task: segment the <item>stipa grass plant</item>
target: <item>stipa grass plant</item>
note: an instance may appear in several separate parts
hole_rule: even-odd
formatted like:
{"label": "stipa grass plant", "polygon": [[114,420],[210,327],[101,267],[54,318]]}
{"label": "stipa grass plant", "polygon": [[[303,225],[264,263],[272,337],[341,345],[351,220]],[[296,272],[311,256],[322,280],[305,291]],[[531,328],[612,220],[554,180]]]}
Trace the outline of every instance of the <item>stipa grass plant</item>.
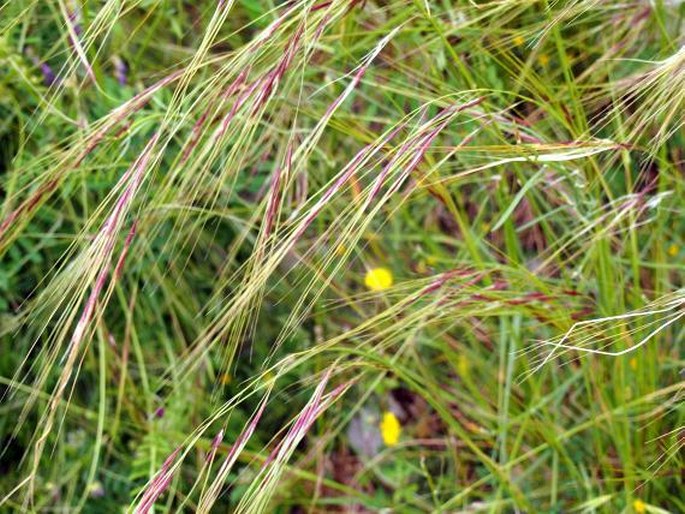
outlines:
{"label": "stipa grass plant", "polygon": [[169,1],[83,2],[21,0],[0,6],[2,201],[0,228],[1,453],[0,506],[8,511],[153,512],[332,512],[678,512],[682,510],[683,320],[683,6],[676,2],[535,1],[487,2],[229,1],[188,3]]}

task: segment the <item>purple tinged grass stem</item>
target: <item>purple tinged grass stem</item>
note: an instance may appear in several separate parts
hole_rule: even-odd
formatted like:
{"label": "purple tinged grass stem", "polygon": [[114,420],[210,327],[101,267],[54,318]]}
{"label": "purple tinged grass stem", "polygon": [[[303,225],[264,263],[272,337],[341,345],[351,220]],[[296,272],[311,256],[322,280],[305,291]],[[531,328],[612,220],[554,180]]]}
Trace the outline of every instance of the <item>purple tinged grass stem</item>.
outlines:
{"label": "purple tinged grass stem", "polygon": [[[77,156],[71,168],[77,168],[89,154],[97,147],[107,134],[124,119],[139,110],[147,104],[155,92],[172,82],[181,76],[181,71],[176,71],[136,95],[132,99],[113,111],[113,119],[109,120],[104,126],[94,133],[85,149]],[[60,183],[64,175],[51,179],[39,186],[33,194],[12,211],[8,215],[0,224],[0,242],[5,235],[8,229],[18,220],[20,216],[32,212],[44,198],[53,192]]]}
{"label": "purple tinged grass stem", "polygon": [[[262,400],[260,405],[248,423],[233,444],[222,463],[212,484],[206,493],[201,496],[198,507],[198,512],[208,512],[219,493],[233,465],[256,429],[257,425],[263,414],[268,400],[268,394]],[[224,432],[222,429],[212,442],[212,448],[209,461],[212,461],[223,439]]]}
{"label": "purple tinged grass stem", "polygon": [[[51,432],[57,407],[60,403],[67,385],[92,319],[94,315],[98,300],[106,282],[108,271],[108,264],[111,260],[116,238],[115,228],[119,225],[120,219],[129,205],[141,182],[150,157],[151,152],[158,138],[158,132],[150,140],[144,151],[134,164],[122,177],[118,183],[124,183],[131,176],[129,183],[121,195],[110,215],[95,238],[103,241],[104,248],[98,261],[100,269],[94,282],[92,290],[85,303],[80,317],[73,332],[69,345],[65,354],[66,360],[56,386],[51,397],[48,409],[42,420],[43,430],[40,436],[36,440],[34,447],[33,466],[29,488],[30,495],[33,496],[35,486],[34,481],[47,437]],[[114,279],[121,271],[125,257],[135,232],[135,222],[131,228],[125,242],[115,270]],[[95,241],[92,246],[96,248],[100,241]]]}
{"label": "purple tinged grass stem", "polygon": [[175,461],[182,447],[178,447],[171,455],[169,455],[162,465],[159,471],[145,491],[138,505],[135,510],[135,514],[146,514],[161,495],[168,487],[173,477],[173,469],[170,468]]}

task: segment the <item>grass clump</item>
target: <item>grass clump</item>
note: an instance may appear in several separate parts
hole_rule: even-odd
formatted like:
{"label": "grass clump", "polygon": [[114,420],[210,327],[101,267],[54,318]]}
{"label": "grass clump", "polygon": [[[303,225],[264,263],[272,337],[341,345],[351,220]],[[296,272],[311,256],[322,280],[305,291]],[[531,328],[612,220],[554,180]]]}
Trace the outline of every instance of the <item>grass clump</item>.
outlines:
{"label": "grass clump", "polygon": [[615,512],[683,512],[683,477],[684,206],[685,5],[680,2],[533,1],[385,2],[346,0],[285,2],[136,0],[118,2],[17,0],[0,5],[0,350],[0,508],[12,512]]}

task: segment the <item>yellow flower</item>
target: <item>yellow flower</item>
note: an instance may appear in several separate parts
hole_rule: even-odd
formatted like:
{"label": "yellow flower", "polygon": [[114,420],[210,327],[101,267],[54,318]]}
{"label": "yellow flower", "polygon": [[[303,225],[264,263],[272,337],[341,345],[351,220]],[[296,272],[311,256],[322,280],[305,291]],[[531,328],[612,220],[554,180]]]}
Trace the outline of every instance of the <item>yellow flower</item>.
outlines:
{"label": "yellow flower", "polygon": [[383,414],[383,416],[379,426],[383,441],[388,447],[394,446],[398,443],[401,432],[401,426],[398,419],[393,412],[388,411]]}
{"label": "yellow flower", "polygon": [[668,255],[672,257],[674,257],[678,254],[679,250],[678,246],[674,243],[670,245],[667,251]]}
{"label": "yellow flower", "polygon": [[373,291],[381,291],[393,286],[393,277],[391,272],[386,268],[378,267],[370,270],[366,273],[364,282],[367,288]]}
{"label": "yellow flower", "polygon": [[519,35],[514,38],[513,41],[516,46],[522,46],[525,42],[524,38],[523,37]]}
{"label": "yellow flower", "polygon": [[538,58],[539,64],[546,67],[549,62],[549,56],[548,58],[547,54],[541,54]]}
{"label": "yellow flower", "polygon": [[633,509],[636,514],[644,514],[647,512],[646,505],[642,500],[636,499],[633,503]]}
{"label": "yellow flower", "polygon": [[461,354],[458,356],[457,367],[460,376],[465,377],[469,374],[469,369],[470,367],[468,359],[465,355]]}

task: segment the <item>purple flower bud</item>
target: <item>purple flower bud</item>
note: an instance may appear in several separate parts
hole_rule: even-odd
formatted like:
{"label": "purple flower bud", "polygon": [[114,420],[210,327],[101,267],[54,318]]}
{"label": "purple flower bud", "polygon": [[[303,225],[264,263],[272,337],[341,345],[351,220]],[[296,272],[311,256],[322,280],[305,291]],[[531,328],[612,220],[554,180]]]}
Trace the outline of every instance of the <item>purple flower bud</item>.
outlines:
{"label": "purple flower bud", "polygon": [[114,57],[114,72],[116,77],[119,84],[123,86],[127,84],[127,73],[128,69],[124,61],[118,57]]}
{"label": "purple flower bud", "polygon": [[80,10],[76,9],[68,11],[68,18],[71,25],[76,35],[79,36],[82,34],[81,15]]}
{"label": "purple flower bud", "polygon": [[44,62],[39,65],[39,67],[43,76],[43,80],[45,85],[49,87],[53,85],[57,80],[57,78],[51,67],[46,63]]}

